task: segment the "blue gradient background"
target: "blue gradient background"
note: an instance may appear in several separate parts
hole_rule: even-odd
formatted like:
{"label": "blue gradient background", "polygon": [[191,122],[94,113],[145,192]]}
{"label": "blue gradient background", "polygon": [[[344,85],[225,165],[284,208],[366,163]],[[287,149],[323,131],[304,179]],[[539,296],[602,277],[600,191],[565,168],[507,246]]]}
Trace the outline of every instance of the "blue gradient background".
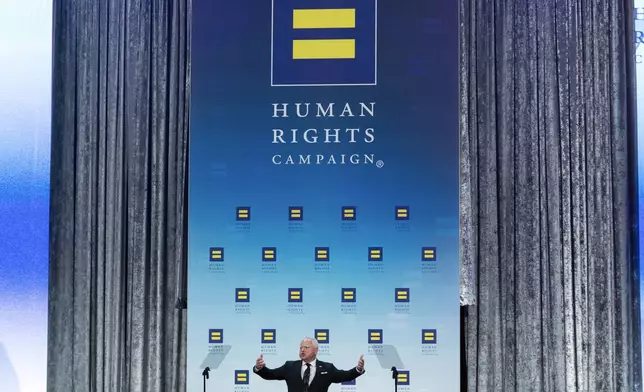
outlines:
{"label": "blue gradient background", "polygon": [[46,390],[47,347],[49,191],[51,75],[52,1],[30,0],[3,0],[0,15],[0,391],[5,392],[41,392]]}
{"label": "blue gradient background", "polygon": [[[208,352],[208,329],[224,328],[224,343],[233,346],[225,361],[211,373],[209,389],[232,391],[234,370],[251,369],[261,350],[260,329],[277,328],[277,355],[265,355],[268,367],[276,367],[296,357],[301,337],[313,335],[313,329],[331,329],[331,355],[320,358],[350,369],[364,353],[368,372],[357,380],[358,392],[392,391],[391,375],[367,349],[367,328],[384,329],[384,344],[395,345],[410,375],[411,386],[400,391],[459,391],[458,164],[458,14],[457,3],[378,1],[378,85],[361,87],[270,87],[271,2],[231,2],[200,0],[193,3],[191,139],[190,143],[188,363],[188,391],[202,391],[201,364]],[[272,144],[272,128],[375,128],[376,141],[371,144]],[[272,103],[336,102],[339,109],[344,103],[376,102],[375,118],[272,118]],[[373,153],[385,166],[365,165],[272,165],[273,154],[336,154]],[[395,287],[411,288],[411,316],[393,313]],[[304,287],[304,316],[287,313],[287,288]],[[340,313],[340,288],[357,287],[357,316]],[[371,274],[367,268],[367,250],[371,246],[383,246],[385,274]],[[331,273],[314,273],[313,253],[316,246],[330,246]],[[264,274],[261,269],[261,247],[278,247],[278,274]],[[437,246],[437,274],[421,273],[420,253],[423,246]],[[437,356],[421,356],[421,332],[423,328],[438,330]],[[251,288],[251,315],[235,314],[234,292],[237,287]],[[209,271],[208,248],[225,247],[225,274],[213,274]],[[304,231],[291,233],[287,216],[288,205],[304,206]],[[406,232],[395,229],[394,206],[411,206],[411,224]],[[339,213],[345,205],[357,206],[356,231],[343,231]],[[252,218],[249,231],[238,231],[235,219],[236,206],[251,206]],[[251,373],[250,389],[270,392],[285,391],[284,383],[264,381]]]}

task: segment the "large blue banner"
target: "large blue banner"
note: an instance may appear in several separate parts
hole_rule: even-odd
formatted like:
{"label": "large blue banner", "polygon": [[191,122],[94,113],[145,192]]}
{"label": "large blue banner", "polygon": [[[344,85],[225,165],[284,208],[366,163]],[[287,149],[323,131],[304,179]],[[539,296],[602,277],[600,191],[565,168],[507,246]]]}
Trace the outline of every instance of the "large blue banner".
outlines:
{"label": "large blue banner", "polygon": [[188,392],[203,391],[202,370],[210,367],[209,390],[285,392],[283,381],[267,381],[252,373],[260,353],[269,368],[279,367],[289,360],[298,360],[299,343],[305,336],[318,339],[318,359],[351,370],[364,354],[366,373],[355,380],[333,385],[330,390],[370,392],[394,391],[391,367],[398,368],[398,391],[459,391],[459,305],[458,234],[459,218],[458,79],[458,3],[445,1],[305,0],[244,1],[200,0],[193,2],[189,223]]}

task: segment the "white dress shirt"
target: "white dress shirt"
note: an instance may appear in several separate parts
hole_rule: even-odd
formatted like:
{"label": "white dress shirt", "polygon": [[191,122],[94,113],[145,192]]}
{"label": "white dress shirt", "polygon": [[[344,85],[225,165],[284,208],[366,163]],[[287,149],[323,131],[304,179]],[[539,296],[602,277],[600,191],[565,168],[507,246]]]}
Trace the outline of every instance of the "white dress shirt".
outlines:
{"label": "white dress shirt", "polygon": [[[317,360],[315,358],[310,364],[310,369],[309,386],[313,380],[314,377],[316,372],[316,364]],[[302,361],[301,376],[303,378],[307,367],[305,361]]]}

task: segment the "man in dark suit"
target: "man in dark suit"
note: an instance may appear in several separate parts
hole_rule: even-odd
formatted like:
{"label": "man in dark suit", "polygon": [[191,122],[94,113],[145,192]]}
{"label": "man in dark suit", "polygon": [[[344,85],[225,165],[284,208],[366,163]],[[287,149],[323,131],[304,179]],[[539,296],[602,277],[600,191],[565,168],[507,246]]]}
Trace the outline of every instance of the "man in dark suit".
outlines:
{"label": "man in dark suit", "polygon": [[338,383],[352,381],[364,373],[364,359],[361,354],[357,366],[349,370],[339,370],[331,363],[321,361],[317,360],[318,344],[316,340],[311,338],[304,338],[300,345],[299,355],[301,360],[297,361],[288,361],[280,367],[275,369],[266,368],[262,354],[257,360],[253,371],[262,378],[266,380],[284,380],[287,384],[288,392],[327,392],[329,387],[333,383]]}

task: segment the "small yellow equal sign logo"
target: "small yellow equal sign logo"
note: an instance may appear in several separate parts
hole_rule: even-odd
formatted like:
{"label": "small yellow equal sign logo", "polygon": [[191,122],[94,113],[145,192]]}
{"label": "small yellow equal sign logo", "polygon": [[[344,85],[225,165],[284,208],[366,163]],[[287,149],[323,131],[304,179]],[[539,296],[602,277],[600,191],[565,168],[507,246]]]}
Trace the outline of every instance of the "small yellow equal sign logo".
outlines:
{"label": "small yellow equal sign logo", "polygon": [[409,220],[410,216],[409,206],[398,206],[396,207],[395,208],[395,219],[398,220]]}
{"label": "small yellow equal sign logo", "polygon": [[[297,39],[293,41],[293,59],[297,60],[306,59],[355,59],[355,39]],[[293,29],[332,29],[345,28],[354,29],[356,26],[356,20],[355,9],[295,9],[293,12]]]}

